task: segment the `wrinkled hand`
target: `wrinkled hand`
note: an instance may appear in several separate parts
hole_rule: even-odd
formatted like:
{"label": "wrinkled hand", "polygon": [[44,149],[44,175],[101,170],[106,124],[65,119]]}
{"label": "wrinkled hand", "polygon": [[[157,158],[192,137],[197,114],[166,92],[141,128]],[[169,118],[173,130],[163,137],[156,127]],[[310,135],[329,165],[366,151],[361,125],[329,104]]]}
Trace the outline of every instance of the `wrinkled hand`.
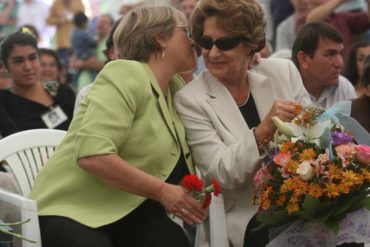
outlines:
{"label": "wrinkled hand", "polygon": [[181,219],[188,224],[199,224],[203,222],[205,218],[205,211],[202,207],[201,204],[188,194],[185,189],[180,186],[170,184],[166,183],[162,188],[159,195],[159,200],[166,210]]}
{"label": "wrinkled hand", "polygon": [[276,127],[273,122],[272,119],[273,116],[277,116],[280,119],[285,122],[289,122],[293,120],[293,118],[299,114],[297,111],[297,105],[300,105],[297,102],[283,99],[278,99],[274,101],[272,106],[269,112],[265,118],[261,123],[255,130],[255,134],[257,142],[261,144],[265,142],[265,140],[270,140],[276,131]]}

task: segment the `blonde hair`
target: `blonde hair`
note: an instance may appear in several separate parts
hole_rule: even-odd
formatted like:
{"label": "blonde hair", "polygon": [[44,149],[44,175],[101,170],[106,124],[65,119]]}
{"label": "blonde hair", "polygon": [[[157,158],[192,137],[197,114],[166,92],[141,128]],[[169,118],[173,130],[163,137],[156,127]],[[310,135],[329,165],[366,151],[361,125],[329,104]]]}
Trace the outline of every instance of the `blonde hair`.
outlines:
{"label": "blonde hair", "polygon": [[142,6],[134,9],[128,12],[121,21],[113,35],[114,46],[118,54],[118,57],[122,59],[134,60],[147,62],[152,54],[157,53],[161,53],[163,49],[160,44],[156,40],[156,38],[162,38],[167,39],[172,36],[175,26],[177,25],[177,21],[187,26],[187,20],[183,13],[176,9],[170,6]]}
{"label": "blonde hair", "polygon": [[260,51],[265,45],[265,28],[266,24],[264,18],[264,14],[260,5],[254,0],[200,0],[197,6],[194,10],[190,18],[190,22],[192,26],[192,34],[195,42],[197,42],[203,34],[204,30],[204,23],[207,18],[214,17],[216,18],[216,22],[218,27],[226,32],[231,36],[243,36],[243,42],[247,47],[251,49],[251,54]]}

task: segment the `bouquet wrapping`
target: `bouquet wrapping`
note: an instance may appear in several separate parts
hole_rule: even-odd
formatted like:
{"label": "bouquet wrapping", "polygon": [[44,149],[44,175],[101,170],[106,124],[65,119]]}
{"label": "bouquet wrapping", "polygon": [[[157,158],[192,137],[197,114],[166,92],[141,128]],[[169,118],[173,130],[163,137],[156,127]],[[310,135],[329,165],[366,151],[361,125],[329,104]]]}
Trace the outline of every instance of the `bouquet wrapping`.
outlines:
{"label": "bouquet wrapping", "polygon": [[[309,106],[299,110],[300,114],[290,123],[285,123],[276,117],[272,118],[277,128],[273,141],[267,144],[262,166],[257,172],[254,180],[256,187],[254,201],[261,206],[257,218],[260,224],[257,229],[276,227],[270,230],[270,239],[275,238],[268,246],[281,246],[282,242],[276,245],[272,243],[280,237],[290,238],[293,243],[289,246],[310,246],[306,244],[294,242],[293,238],[297,237],[299,231],[305,229],[304,235],[318,242],[312,246],[321,246],[317,243],[326,243],[322,246],[333,246],[338,243],[345,242],[361,242],[370,241],[370,224],[369,220],[370,200],[370,146],[357,144],[353,136],[341,125],[337,119],[323,109],[315,106]],[[355,236],[347,233],[355,228],[354,224],[358,226],[360,233],[353,238],[348,236],[346,240],[342,235]],[[322,240],[321,235],[326,237],[326,241]],[[355,222],[354,218],[363,220]]]}

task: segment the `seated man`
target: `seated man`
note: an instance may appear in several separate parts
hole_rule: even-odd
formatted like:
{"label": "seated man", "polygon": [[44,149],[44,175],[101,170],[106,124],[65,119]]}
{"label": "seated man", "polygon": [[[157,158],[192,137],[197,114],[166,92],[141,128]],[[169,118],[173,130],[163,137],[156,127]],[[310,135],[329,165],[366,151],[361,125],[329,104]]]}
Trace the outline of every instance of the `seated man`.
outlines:
{"label": "seated man", "polygon": [[300,72],[304,85],[311,97],[312,102],[325,108],[328,108],[338,101],[347,100],[357,97],[353,85],[347,79],[340,75],[343,64],[343,59],[342,55],[343,49],[343,37],[338,31],[329,24],[322,22],[315,22],[304,25],[297,35],[296,39],[293,46],[292,55],[292,59]]}

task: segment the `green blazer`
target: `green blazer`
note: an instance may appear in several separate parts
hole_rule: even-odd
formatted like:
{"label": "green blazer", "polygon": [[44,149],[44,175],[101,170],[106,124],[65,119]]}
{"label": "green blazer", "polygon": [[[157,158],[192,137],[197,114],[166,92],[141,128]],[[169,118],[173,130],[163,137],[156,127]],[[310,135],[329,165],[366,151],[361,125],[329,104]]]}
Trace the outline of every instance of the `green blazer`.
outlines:
{"label": "green blazer", "polygon": [[171,79],[167,100],[163,95],[154,74],[147,64],[133,61],[117,60],[106,65],[96,79],[88,95],[82,102],[79,109],[72,122],[65,138],[37,177],[30,197],[37,201],[39,215],[55,215],[68,217],[83,224],[94,228],[114,222],[128,214],[143,202],[146,198],[117,189],[105,184],[90,173],[80,168],[77,162],[79,158],[95,155],[111,154],[115,153],[136,167],[165,181],[176,165],[182,149],[190,172],[195,173],[191,158],[189,149],[185,141],[185,132],[182,124],[173,105],[173,96],[183,85],[182,79],[177,75]]}

